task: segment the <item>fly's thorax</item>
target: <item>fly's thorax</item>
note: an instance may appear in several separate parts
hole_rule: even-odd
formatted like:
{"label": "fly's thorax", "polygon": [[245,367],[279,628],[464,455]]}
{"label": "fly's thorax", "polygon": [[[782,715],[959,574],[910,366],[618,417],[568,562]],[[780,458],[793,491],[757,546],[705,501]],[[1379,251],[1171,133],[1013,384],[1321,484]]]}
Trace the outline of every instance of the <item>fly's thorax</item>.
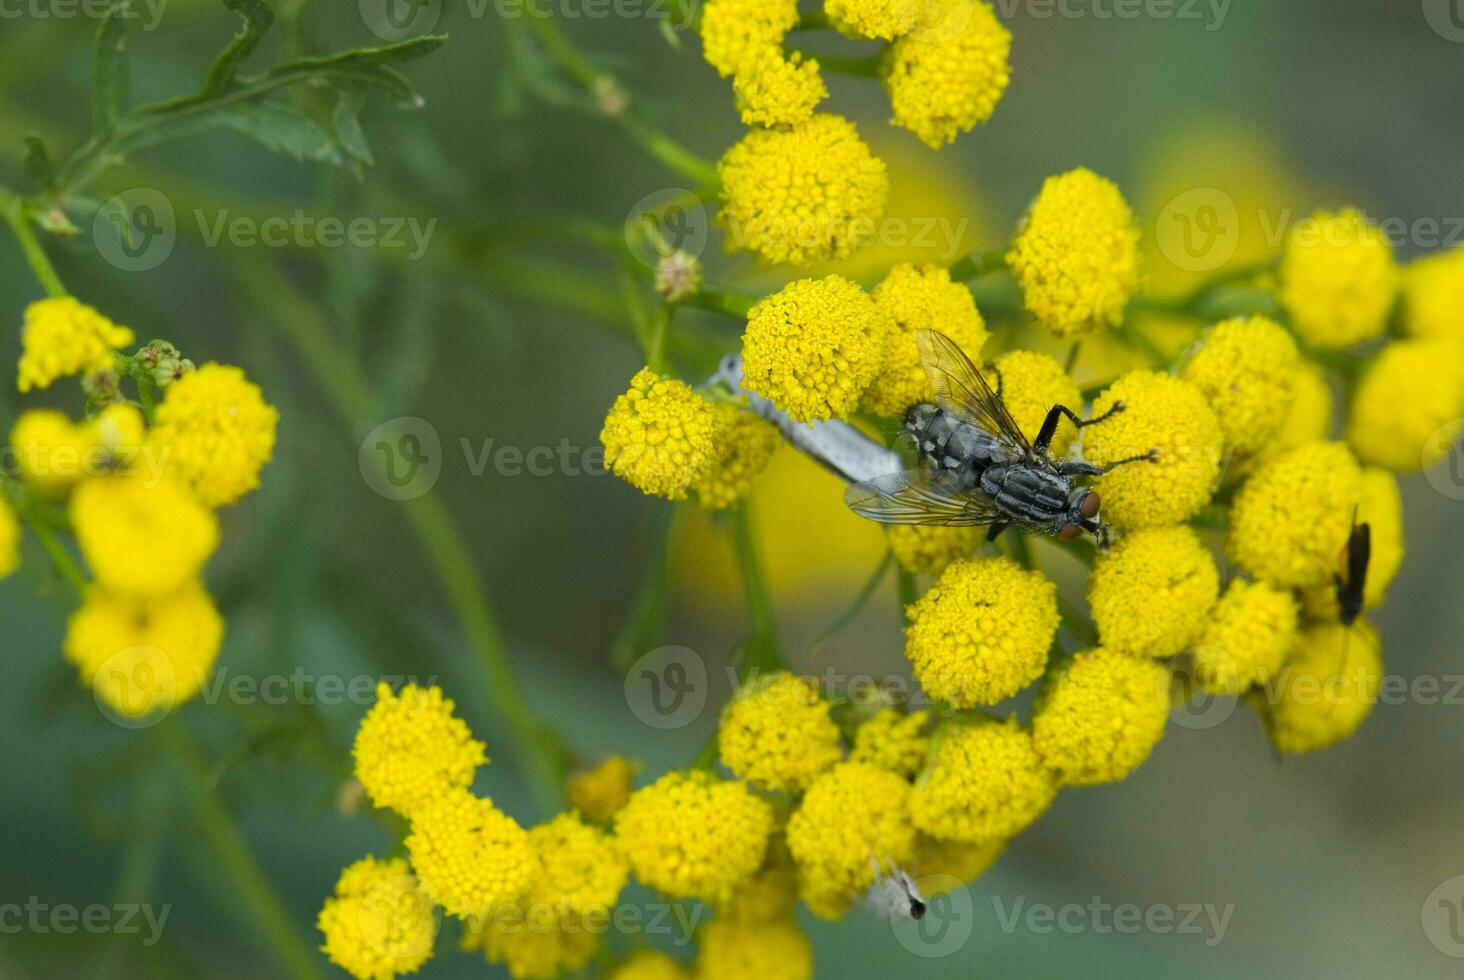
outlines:
{"label": "fly's thorax", "polygon": [[994,500],[1001,509],[1021,521],[1046,528],[1057,528],[1067,523],[1073,492],[1072,482],[1043,461],[1023,461],[989,467],[982,475],[982,491]]}

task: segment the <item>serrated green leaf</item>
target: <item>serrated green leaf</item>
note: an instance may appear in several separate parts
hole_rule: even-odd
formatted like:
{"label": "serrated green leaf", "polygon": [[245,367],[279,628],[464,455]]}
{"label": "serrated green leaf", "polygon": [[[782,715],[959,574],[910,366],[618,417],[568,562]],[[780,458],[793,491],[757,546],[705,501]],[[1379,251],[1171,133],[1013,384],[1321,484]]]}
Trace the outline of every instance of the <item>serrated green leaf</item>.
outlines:
{"label": "serrated green leaf", "polygon": [[216,128],[228,128],[245,135],[272,151],[286,153],[300,161],[313,161],[338,165],[342,163],[342,154],[332,135],[288,104],[274,100],[209,107],[208,111],[159,118],[157,122],[128,141],[128,149],[138,149]]}
{"label": "serrated green leaf", "polygon": [[27,134],[24,138],[26,152],[23,167],[24,177],[30,189],[38,192],[50,190],[54,184],[55,173],[53,164],[46,146],[37,134]]}
{"label": "serrated green leaf", "polygon": [[448,40],[447,35],[426,35],[382,46],[354,49],[329,55],[303,57],[282,63],[269,70],[264,77],[275,77],[289,74],[340,71],[352,71],[367,67],[397,64],[423,57],[440,48]]}
{"label": "serrated green leaf", "polygon": [[93,127],[98,137],[105,137],[114,131],[118,120],[126,110],[130,100],[130,68],[125,45],[129,6],[129,0],[123,0],[110,7],[97,30],[93,44],[92,99]]}
{"label": "serrated green leaf", "polygon": [[244,22],[240,31],[216,58],[210,67],[199,98],[208,99],[224,92],[234,79],[241,65],[274,23],[274,11],[264,0],[221,0],[226,7],[240,16]]}
{"label": "serrated green leaf", "polygon": [[337,139],[340,145],[351,158],[367,166],[374,165],[374,161],[367,138],[360,124],[359,115],[364,105],[364,100],[359,92],[343,92],[334,114],[334,123]]}

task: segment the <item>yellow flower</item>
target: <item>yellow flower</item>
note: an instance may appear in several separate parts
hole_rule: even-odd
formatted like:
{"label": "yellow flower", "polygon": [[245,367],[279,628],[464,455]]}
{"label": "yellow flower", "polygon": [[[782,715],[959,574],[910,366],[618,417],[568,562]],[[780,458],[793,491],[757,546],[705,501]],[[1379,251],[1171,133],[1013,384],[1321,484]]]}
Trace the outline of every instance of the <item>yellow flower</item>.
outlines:
{"label": "yellow flower", "polygon": [[638,950],[612,971],[609,975],[609,980],[688,980],[690,974],[679,962],[661,951],[647,948]]}
{"label": "yellow flower", "polygon": [[1239,475],[1245,475],[1284,452],[1307,443],[1326,440],[1331,432],[1333,420],[1333,398],[1325,374],[1313,362],[1302,360],[1293,379],[1294,395],[1287,413],[1280,426],[1255,454],[1239,461],[1233,470]]}
{"label": "yellow flower", "polygon": [[573,775],[568,781],[567,794],[570,805],[587,819],[597,822],[607,822],[625,805],[630,795],[630,784],[639,767],[623,756],[610,756],[593,769]]}
{"label": "yellow flower", "polygon": [[1452,340],[1423,340],[1389,343],[1368,367],[1353,397],[1346,438],[1362,461],[1401,473],[1414,473],[1442,459],[1464,428],[1464,345]]}
{"label": "yellow flower", "polygon": [[4,498],[0,496],[0,578],[7,577],[15,572],[21,563],[20,546],[22,532],[19,520],[10,505]]}
{"label": "yellow flower", "polygon": [[1023,291],[1026,308],[1061,338],[1120,324],[1127,304],[1139,286],[1139,231],[1133,215],[1115,184],[1086,169],[1048,178],[1020,226],[1007,260]]}
{"label": "yellow flower", "polygon": [[608,468],[644,493],[678,500],[707,473],[716,460],[717,414],[713,406],[682,381],[662,377],[645,367],[634,376],[626,393],[618,397],[605,421],[600,435]]}
{"label": "yellow flower", "polygon": [[1083,454],[1089,462],[1102,465],[1157,450],[1157,462],[1130,463],[1096,479],[1094,485],[1102,499],[1102,517],[1118,527],[1141,528],[1167,525],[1187,520],[1210,500],[1219,474],[1223,437],[1219,422],[1198,387],[1178,377],[1139,369],[1124,375],[1097,399],[1091,413],[1098,417],[1121,401],[1126,408],[1116,416],[1083,431]]}
{"label": "yellow flower", "polygon": [[927,525],[886,525],[884,529],[890,549],[902,568],[913,573],[939,576],[953,562],[971,557],[981,546],[987,529],[982,527]]}
{"label": "yellow flower", "polygon": [[975,881],[991,867],[1006,849],[1007,840],[998,840],[977,844],[943,840],[922,833],[917,835],[915,854],[912,864],[921,874],[926,899],[931,899],[955,890],[955,884],[966,885]]}
{"label": "yellow flower", "polygon": [[143,718],[158,712],[165,713],[197,694],[210,674],[223,640],[224,623],[208,595],[197,583],[188,583],[172,594],[137,599],[96,588],[89,590],[82,606],[70,616],[64,644],[65,657],[77,666],[82,682],[91,687],[110,709],[127,718]]}
{"label": "yellow flower", "polygon": [[1108,553],[1099,556],[1090,581],[1090,605],[1103,645],[1112,651],[1133,655],[1166,658],[1184,650],[1198,638],[1206,615],[1218,598],[1219,578],[1213,557],[1192,529],[1182,525],[1134,531],[1124,536]]}
{"label": "yellow flower", "polygon": [[240,368],[209,363],[168,385],[163,402],[158,406],[152,444],[158,448],[170,470],[195,492],[201,501],[212,508],[230,504],[259,485],[259,473],[272,456],[278,412],[263,400],[259,387],[248,381]]}
{"label": "yellow flower", "polygon": [[1249,455],[1262,448],[1282,425],[1293,401],[1299,353],[1291,335],[1269,318],[1258,316],[1222,321],[1207,333],[1200,348],[1185,366],[1183,376],[1201,390],[1214,411],[1228,447],[1234,454]]}
{"label": "yellow flower", "polygon": [[1253,685],[1267,683],[1280,669],[1295,643],[1298,617],[1297,604],[1291,594],[1262,582],[1252,583],[1237,579],[1232,582],[1224,595],[1212,610],[1194,650],[1194,675],[1199,688],[1214,694],[1239,695]]}
{"label": "yellow flower", "polygon": [[738,777],[771,790],[802,791],[817,775],[842,757],[839,730],[830,717],[830,704],[821,697],[815,680],[779,672],[756,678],[740,690],[722,713],[718,739],[721,761]]}
{"label": "yellow flower", "polygon": [[1450,339],[1464,343],[1464,248],[1455,248],[1418,259],[1405,267],[1402,273],[1403,305],[1403,328],[1412,336],[1421,339]]}
{"label": "yellow flower", "polygon": [[141,457],[145,435],[143,418],[137,406],[126,403],[114,403],[104,408],[94,417],[81,424],[74,424],[62,412],[43,409],[24,412],[10,431],[16,466],[28,486],[47,499],[61,499],[80,478],[118,470],[142,468],[155,477],[159,461]]}
{"label": "yellow flower", "polygon": [[1029,571],[1003,557],[962,561],[951,565],[932,588],[910,608],[911,624],[906,631],[906,652],[926,693],[962,709],[982,704],[994,704],[1018,692],[1041,676],[1058,623],[1057,588],[1038,571]]}
{"label": "yellow flower", "polygon": [[918,349],[916,334],[922,329],[937,329],[959,345],[976,364],[981,362],[981,351],[989,334],[968,287],[951,279],[947,268],[937,265],[896,265],[871,294],[877,308],[895,328],[885,332],[881,363],[878,374],[865,393],[864,407],[875,414],[899,419],[914,404],[933,401],[934,395]]}
{"label": "yellow flower", "polygon": [[832,258],[845,258],[871,242],[887,205],[889,182],[885,164],[874,156],[851,121],[832,114],[818,114],[790,129],[753,129],[727,151],[718,164],[724,200],[719,219],[729,231],[729,248],[757,251],[767,262],[803,265]]}
{"label": "yellow flower", "polygon": [[432,956],[438,925],[433,899],[400,857],[382,860],[367,856],[344,869],[336,885],[334,896],[326,900],[315,923],[325,939],[321,949],[332,962],[360,980],[390,980],[395,976],[414,973]]}
{"label": "yellow flower", "polygon": [[632,870],[641,882],[674,898],[693,897],[714,903],[726,900],[738,885],[749,879],[762,863],[773,820],[771,808],[739,782],[719,780],[705,771],[670,772],[653,784],[636,791],[615,819],[616,834]]}
{"label": "yellow flower", "polygon": [[1343,348],[1382,334],[1399,289],[1400,277],[1388,239],[1353,208],[1338,213],[1321,212],[1295,225],[1290,233],[1280,268],[1280,299],[1298,335],[1313,348]]}
{"label": "yellow flower", "polygon": [[424,688],[407,683],[398,694],[385,682],[376,685],[376,702],[360,723],[353,745],[354,771],[375,807],[390,807],[407,817],[452,791],[470,787],[478,767],[487,761],[483,743],[473,739],[467,725],[454,714],[455,705],[437,686]]}
{"label": "yellow flower", "polygon": [[529,839],[539,860],[540,868],[535,874],[535,898],[577,913],[606,913],[614,907],[627,879],[629,868],[614,839],[601,830],[588,825],[572,814],[560,814],[547,823],[530,829]]}
{"label": "yellow flower", "polygon": [[73,493],[69,510],[80,549],[98,582],[110,590],[145,597],[173,593],[195,578],[219,542],[217,519],[180,485],[168,479],[157,480],[138,474],[106,476],[86,481]]}
{"label": "yellow flower", "polygon": [[715,461],[695,486],[699,505],[708,510],[721,510],[731,507],[750,493],[755,480],[767,467],[773,454],[781,444],[781,438],[775,427],[738,403],[725,401],[717,406],[718,419],[715,441]]}
{"label": "yellow flower", "polygon": [[728,901],[716,910],[719,917],[734,918],[747,923],[760,923],[793,917],[798,897],[798,882],[794,867],[784,848],[779,848],[763,869],[736,890]]}
{"label": "yellow flower", "polygon": [[44,389],[61,377],[111,368],[113,361],[112,351],[132,343],[135,339],[132,330],[113,323],[97,311],[71,297],[38,300],[27,307],[22,332],[22,351],[18,371],[18,389],[22,394],[34,388]]}
{"label": "yellow flower", "polygon": [[1090,785],[1123,780],[1146,760],[1163,735],[1169,712],[1168,670],[1159,663],[1101,649],[1079,653],[1046,680],[1033,709],[1031,743],[1061,785]]}
{"label": "yellow flower", "polygon": [[759,923],[747,923],[732,919],[717,918],[698,931],[699,954],[695,964],[694,976],[700,980],[808,980],[813,974],[813,952],[808,940],[798,925],[790,919]]}
{"label": "yellow flower", "polygon": [[1366,718],[1377,700],[1382,679],[1381,643],[1375,630],[1362,618],[1348,628],[1335,623],[1311,626],[1303,632],[1290,659],[1282,669],[1276,683],[1256,690],[1252,699],[1262,716],[1268,734],[1278,750],[1289,753],[1302,753],[1324,748],[1350,736]]}
{"label": "yellow flower", "polygon": [[1255,472],[1237,493],[1231,508],[1226,556],[1254,576],[1282,587],[1307,588],[1330,583],[1350,532],[1353,508],[1360,496],[1361,471],[1346,445],[1330,443],[1311,443],[1281,455]]}
{"label": "yellow flower", "polygon": [[814,914],[827,919],[836,919],[873,884],[876,864],[883,872],[908,863],[913,853],[914,831],[909,818],[910,785],[899,775],[868,763],[846,762],[835,766],[816,779],[787,823],[787,845],[798,868],[801,896]]}
{"label": "yellow flower", "polygon": [[743,342],[744,385],[748,390],[769,399],[792,418],[803,422],[846,417],[857,408],[861,396],[879,371],[884,341],[890,327],[870,298],[857,285],[836,275],[819,280],[806,279],[791,283],[750,310]]}
{"label": "yellow flower", "polygon": [[[1082,403],[1081,391],[1064,369],[1053,357],[1035,351],[1013,350],[996,359],[994,372],[1002,385],[1002,398],[1021,431],[1030,439],[1034,440],[1051,407],[1061,404],[1077,411]],[[1060,423],[1051,445],[1051,453],[1055,458],[1066,455],[1077,435],[1077,430],[1065,421]]]}
{"label": "yellow flower", "polygon": [[930,739],[927,730],[929,715],[924,710],[908,714],[893,708],[885,708],[867,720],[858,728],[849,761],[868,763],[906,777],[913,776],[924,763]]}
{"label": "yellow flower", "polygon": [[916,781],[910,804],[913,826],[936,838],[973,844],[993,843],[1007,840],[1029,826],[1047,809],[1056,793],[1057,785],[1034,747],[1032,737],[1013,720],[980,719],[969,723],[949,724],[937,732],[935,758]]}
{"label": "yellow flower", "polygon": [[[1366,468],[1362,470],[1356,522],[1369,524],[1370,554],[1364,586],[1364,607],[1370,609],[1381,604],[1388,588],[1402,564],[1405,548],[1403,525],[1403,506],[1396,477],[1387,471],[1375,468]],[[1335,583],[1330,582],[1303,592],[1304,609],[1310,619],[1335,621],[1339,615]],[[1347,555],[1345,547],[1338,553],[1335,572],[1345,579],[1347,572]]]}
{"label": "yellow flower", "polygon": [[469,920],[464,931],[461,948],[468,951],[482,949],[488,963],[505,963],[510,976],[518,980],[551,980],[584,967],[594,955],[603,927],[576,914],[533,899],[531,890],[529,901],[508,906],[489,917]]}
{"label": "yellow flower", "polygon": [[893,110],[893,123],[914,133],[931,148],[938,148],[989,119],[1009,84],[1011,34],[997,19],[991,4],[975,0],[943,0],[921,10],[922,4],[916,3],[917,15],[931,14],[917,30],[894,41],[885,73],[885,85]]}
{"label": "yellow flower", "polygon": [[825,0],[824,9],[836,29],[849,36],[890,41],[913,30],[919,25],[923,11],[921,0]]}
{"label": "yellow flower", "polygon": [[702,9],[700,28],[705,60],[723,77],[732,75],[745,60],[765,50],[779,48],[785,36],[799,20],[796,0],[709,0]]}
{"label": "yellow flower", "polygon": [[405,842],[414,871],[435,894],[438,901],[448,913],[465,919],[490,915],[513,902],[526,889],[536,870],[535,855],[527,833],[511,818],[497,809],[490,800],[476,798],[466,789],[454,788],[411,812],[411,831]]}
{"label": "yellow flower", "polygon": [[803,61],[799,52],[787,57],[777,47],[769,47],[752,54],[738,67],[734,79],[734,94],[742,122],[750,126],[791,126],[803,123],[811,118],[816,107],[828,94],[816,60]]}

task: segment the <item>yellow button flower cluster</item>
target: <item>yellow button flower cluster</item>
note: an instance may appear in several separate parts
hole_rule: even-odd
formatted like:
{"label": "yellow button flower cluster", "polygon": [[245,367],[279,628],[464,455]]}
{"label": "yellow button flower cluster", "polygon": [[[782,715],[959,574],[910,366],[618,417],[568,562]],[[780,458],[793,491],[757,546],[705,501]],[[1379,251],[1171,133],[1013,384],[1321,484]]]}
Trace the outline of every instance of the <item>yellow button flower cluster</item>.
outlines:
{"label": "yellow button flower cluster", "polygon": [[466,723],[454,714],[455,704],[436,687],[423,688],[409,683],[396,693],[384,682],[376,687],[376,701],[359,725],[352,749],[356,775],[374,806],[389,808],[409,817],[453,790],[469,788],[479,767],[487,762],[484,743],[473,739]]}
{"label": "yellow button flower cluster", "polygon": [[450,914],[463,918],[486,917],[514,902],[529,885],[537,868],[528,833],[487,799],[475,797],[466,788],[452,788],[412,811],[410,832],[405,843],[415,872],[431,888],[439,903]]}
{"label": "yellow button flower cluster", "polygon": [[71,297],[60,297],[36,301],[27,307],[21,339],[22,347],[17,383],[20,392],[46,388],[59,378],[83,373],[111,369],[114,351],[132,343],[136,337],[129,328],[117,325],[96,310]]}
{"label": "yellow button flower cluster", "polygon": [[1144,659],[1099,649],[1078,653],[1047,678],[1033,708],[1032,745],[1061,785],[1089,785],[1123,780],[1144,762],[1162,737],[1169,716],[1169,674],[1163,665]]}
{"label": "yellow button flower cluster", "polygon": [[1354,395],[1347,424],[1347,439],[1362,461],[1400,473],[1414,473],[1441,460],[1464,429],[1464,344],[1451,339],[1404,341],[1388,344],[1367,368]]}
{"label": "yellow button flower cluster", "polygon": [[991,844],[1011,838],[1034,822],[1050,806],[1058,786],[1033,743],[1032,735],[1013,720],[982,719],[970,722],[945,725],[938,733],[934,760],[916,780],[910,805],[913,825],[931,836],[973,844]]}
{"label": "yellow button flower cluster", "polygon": [[900,566],[909,572],[938,576],[955,561],[971,557],[978,549],[986,536],[986,529],[980,527],[929,525],[887,525],[885,530],[888,547]]}
{"label": "yellow button flower cluster", "polygon": [[1253,695],[1273,744],[1282,752],[1301,753],[1325,748],[1349,736],[1361,725],[1377,701],[1382,680],[1381,646],[1378,636],[1369,624],[1361,619],[1348,628],[1334,622],[1315,624],[1303,631],[1296,648],[1274,684]]}
{"label": "yellow button flower cluster", "polygon": [[20,547],[21,535],[21,526],[11,506],[4,498],[0,496],[0,578],[4,578],[14,573],[21,563]]}
{"label": "yellow button flower cluster", "polygon": [[777,48],[767,48],[754,54],[741,64],[734,78],[734,96],[743,124],[764,127],[795,126],[806,122],[813,116],[815,108],[828,94],[816,60],[805,61],[796,53],[786,58]]}
{"label": "yellow button flower cluster", "polygon": [[981,352],[989,334],[968,286],[951,280],[948,269],[935,265],[904,264],[893,267],[871,295],[878,310],[894,327],[885,333],[880,370],[864,393],[864,407],[875,414],[898,419],[914,404],[933,401],[933,393],[918,347],[916,336],[920,330],[937,330],[949,337],[976,363],[981,363]]}
{"label": "yellow button flower cluster", "polygon": [[920,24],[923,12],[921,0],[826,0],[824,10],[836,28],[847,36],[889,41],[913,31]]}
{"label": "yellow button flower cluster", "polygon": [[1184,650],[1197,639],[1205,623],[1203,618],[1218,599],[1219,577],[1213,556],[1191,529],[1182,525],[1138,530],[1127,535],[1106,554],[1099,556],[1089,583],[1089,598],[1094,621],[1106,648],[1135,656],[1168,658]]}
{"label": "yellow button flower cluster", "polygon": [[929,714],[925,711],[906,713],[894,707],[881,710],[858,727],[849,757],[851,761],[868,763],[906,777],[913,776],[924,764],[929,744]]}
{"label": "yellow button flower cluster", "polygon": [[161,452],[171,473],[185,483],[204,505],[217,508],[232,503],[259,485],[259,473],[273,454],[278,411],[265,402],[258,386],[248,381],[240,368],[209,363],[168,385],[152,434],[153,443]]}
{"label": "yellow button flower cluster", "polygon": [[821,697],[816,682],[811,678],[778,672],[754,678],[738,692],[723,711],[717,736],[721,761],[738,777],[769,790],[802,791],[821,772],[841,758],[840,732],[830,716],[831,705]]}
{"label": "yellow button flower cluster", "polygon": [[1200,347],[1185,366],[1183,376],[1202,391],[1214,412],[1224,435],[1226,450],[1241,455],[1250,455],[1263,448],[1285,421],[1294,398],[1299,354],[1295,341],[1282,327],[1266,317],[1233,318],[1215,325],[1205,336]]}
{"label": "yellow button flower cluster", "polygon": [[807,938],[792,919],[755,923],[717,917],[699,932],[699,952],[694,973],[699,980],[807,980],[813,975],[813,951]]}
{"label": "yellow button flower cluster", "polygon": [[1379,336],[1384,330],[1402,279],[1388,240],[1378,228],[1369,224],[1359,211],[1349,208],[1337,213],[1320,212],[1292,227],[1280,269],[1280,299],[1298,336],[1309,346],[1319,348],[1343,348]]}
{"label": "yellow button flower cluster", "polygon": [[786,35],[799,20],[796,0],[707,0],[702,9],[699,27],[705,60],[723,77],[733,75],[743,63],[765,51],[778,49]]}
{"label": "yellow button flower cluster", "polygon": [[781,444],[781,437],[775,428],[737,402],[728,401],[716,405],[718,416],[715,441],[716,457],[695,486],[698,503],[706,510],[723,510],[733,506],[751,492],[754,482],[766,469],[774,453]]}
{"label": "yellow button flower cluster", "polygon": [[[916,29],[894,41],[884,82],[893,110],[893,124],[909,130],[933,149],[954,141],[959,134],[989,120],[1007,88],[1011,73],[1009,60],[1012,36],[997,18],[993,6],[983,0],[938,0],[918,5],[923,23]],[[867,0],[850,6],[868,6]]]}
{"label": "yellow button flower cluster", "polygon": [[[1075,409],[1083,403],[1081,391],[1063,367],[1051,356],[1031,350],[1010,350],[996,359],[993,373],[1002,386],[1001,397],[1017,426],[1029,440],[1035,438],[1050,409],[1055,405],[1064,405]],[[1066,424],[1059,426],[1050,445],[1050,451],[1054,458],[1061,458],[1067,455],[1077,435],[1076,430]]]}
{"label": "yellow button flower cluster", "polygon": [[439,927],[434,899],[401,858],[380,860],[370,855],[345,868],[341,874],[332,897],[327,899],[317,918],[317,927],[325,938],[321,948],[328,958],[353,976],[365,980],[391,980],[394,976],[415,973],[431,956]]}
{"label": "yellow button flower cluster", "polygon": [[1419,339],[1452,339],[1464,344],[1464,248],[1455,248],[1418,259],[1404,268],[1402,275],[1403,302],[1402,307],[1402,323],[1408,334]]}
{"label": "yellow button flower cluster", "polygon": [[1211,611],[1194,649],[1194,676],[1199,688],[1215,694],[1238,695],[1255,685],[1268,683],[1280,670],[1296,641],[1298,620],[1297,602],[1291,594],[1262,582],[1248,582],[1236,578]]}
{"label": "yellow button flower cluster", "polygon": [[709,471],[716,459],[717,413],[713,406],[682,381],[662,377],[645,367],[632,378],[628,391],[617,398],[605,420],[600,436],[608,468],[644,493],[680,500]]}
{"label": "yellow button flower cluster", "polygon": [[637,950],[608,974],[609,980],[689,980],[690,974],[681,963],[660,950],[647,948]]}
{"label": "yellow button flower cluster", "polygon": [[637,771],[637,764],[622,756],[610,756],[590,770],[572,775],[568,782],[567,793],[570,805],[587,819],[599,823],[608,822],[629,800],[632,779]]}

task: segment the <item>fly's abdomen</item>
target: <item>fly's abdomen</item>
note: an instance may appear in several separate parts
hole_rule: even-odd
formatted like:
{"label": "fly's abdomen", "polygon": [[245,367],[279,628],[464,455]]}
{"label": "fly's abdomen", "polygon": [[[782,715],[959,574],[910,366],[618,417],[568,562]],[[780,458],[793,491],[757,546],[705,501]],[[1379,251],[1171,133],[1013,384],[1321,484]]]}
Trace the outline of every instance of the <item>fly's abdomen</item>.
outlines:
{"label": "fly's abdomen", "polygon": [[906,416],[906,429],[914,442],[920,457],[936,471],[970,473],[978,478],[981,471],[994,463],[1006,460],[1009,456],[994,437],[979,427],[967,423],[932,405],[917,405]]}

